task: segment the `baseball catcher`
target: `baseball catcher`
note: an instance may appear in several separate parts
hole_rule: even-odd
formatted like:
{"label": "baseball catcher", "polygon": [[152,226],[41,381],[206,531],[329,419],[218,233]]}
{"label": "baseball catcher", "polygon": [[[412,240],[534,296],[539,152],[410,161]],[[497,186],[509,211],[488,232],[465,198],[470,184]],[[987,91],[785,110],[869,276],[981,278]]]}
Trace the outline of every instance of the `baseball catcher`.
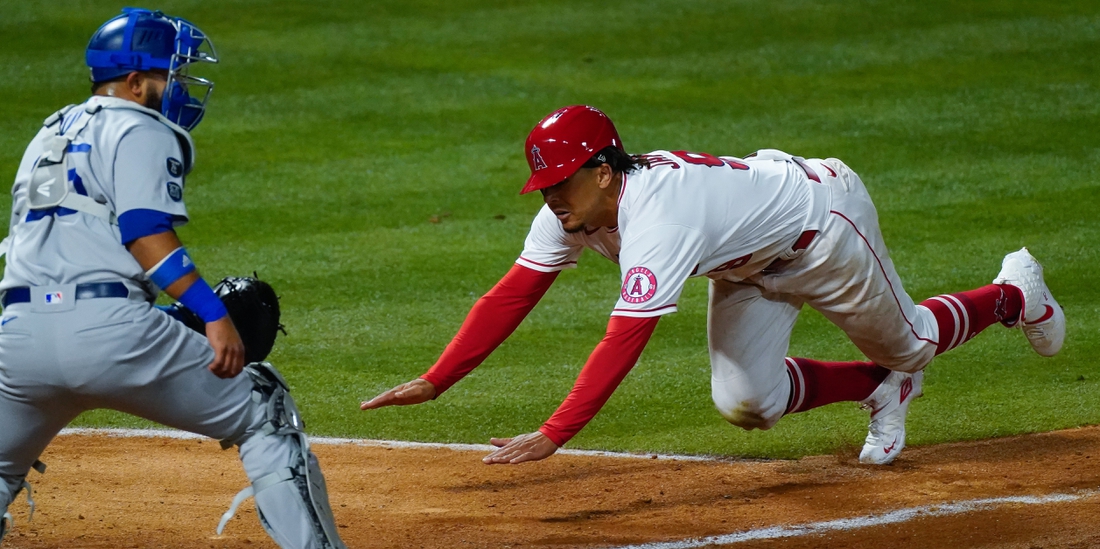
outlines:
{"label": "baseball catcher", "polygon": [[[203,118],[214,82],[201,77],[204,65],[218,63],[210,38],[191,22],[156,11],[128,7],[95,31],[84,53],[92,83],[92,96],[81,104],[68,106],[47,117],[24,153],[14,181],[8,237],[0,245],[6,257],[0,289],[0,419],[0,540],[12,526],[8,506],[23,489],[30,499],[29,470],[45,471],[38,458],[58,432],[85,410],[103,408],[118,410],[220,441],[223,448],[235,446],[250,483],[236,498],[217,529],[220,534],[242,500],[253,496],[260,524],[282,549],[343,549],[320,467],[311,450],[288,384],[266,358],[280,326],[278,301],[271,287],[255,278],[227,278],[211,289],[175,231],[190,220],[185,198],[186,180],[194,167],[195,145],[191,132]],[[154,308],[153,301],[161,291],[177,302],[170,315]]]}

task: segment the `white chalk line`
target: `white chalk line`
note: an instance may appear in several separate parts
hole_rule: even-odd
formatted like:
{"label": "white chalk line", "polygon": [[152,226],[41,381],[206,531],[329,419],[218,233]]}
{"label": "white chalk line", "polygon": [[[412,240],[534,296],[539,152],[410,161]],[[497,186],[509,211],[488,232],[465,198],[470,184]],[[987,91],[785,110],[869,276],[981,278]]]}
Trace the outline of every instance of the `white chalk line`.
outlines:
{"label": "white chalk line", "polygon": [[1071,502],[1096,496],[1100,491],[1086,490],[1073,493],[1053,494],[1042,496],[1014,496],[979,499],[902,509],[880,514],[789,526],[776,526],[722,535],[665,542],[654,542],[635,545],[616,546],[612,549],[692,549],[718,545],[728,545],[750,541],[796,537],[902,523],[918,518],[951,516],[977,511],[989,510],[1010,505],[1039,505],[1053,503]]}
{"label": "white chalk line", "polygon": [[[469,451],[490,452],[496,449],[494,446],[477,444],[432,443],[386,440],[319,437],[309,436],[310,445],[348,445],[402,449],[448,449],[456,451]],[[172,429],[134,429],[112,428],[67,428],[60,431],[59,436],[76,435],[93,435],[124,438],[168,438],[186,440],[209,440],[209,438],[198,434]],[[676,455],[670,454],[640,454],[600,451],[561,449],[556,453],[567,455],[618,458],[676,461],[712,462],[730,460],[709,456]]]}

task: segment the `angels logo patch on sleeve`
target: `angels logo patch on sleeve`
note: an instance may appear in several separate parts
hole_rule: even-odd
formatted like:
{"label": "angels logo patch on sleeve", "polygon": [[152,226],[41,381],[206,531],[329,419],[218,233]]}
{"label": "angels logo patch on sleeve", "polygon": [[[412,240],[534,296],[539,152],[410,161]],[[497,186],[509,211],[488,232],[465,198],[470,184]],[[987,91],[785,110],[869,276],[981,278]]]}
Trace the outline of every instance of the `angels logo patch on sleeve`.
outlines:
{"label": "angels logo patch on sleeve", "polygon": [[632,304],[643,303],[649,300],[655,295],[657,288],[657,279],[653,272],[647,268],[642,266],[632,267],[627,273],[621,291],[621,295],[624,301]]}

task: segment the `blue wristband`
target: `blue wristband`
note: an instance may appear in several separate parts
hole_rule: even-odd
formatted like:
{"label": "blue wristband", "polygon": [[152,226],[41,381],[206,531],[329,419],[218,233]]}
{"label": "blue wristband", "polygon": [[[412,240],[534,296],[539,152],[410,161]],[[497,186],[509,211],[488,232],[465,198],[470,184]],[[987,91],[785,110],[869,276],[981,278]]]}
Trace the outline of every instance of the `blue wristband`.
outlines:
{"label": "blue wristband", "polygon": [[164,289],[184,276],[196,270],[195,266],[185,249],[181,246],[169,254],[164,258],[155,266],[146,273],[149,277],[159,288]]}
{"label": "blue wristband", "polygon": [[228,312],[220,298],[216,295],[206,281],[200,277],[180,296],[179,301],[194,312],[205,322],[213,322],[226,316]]}

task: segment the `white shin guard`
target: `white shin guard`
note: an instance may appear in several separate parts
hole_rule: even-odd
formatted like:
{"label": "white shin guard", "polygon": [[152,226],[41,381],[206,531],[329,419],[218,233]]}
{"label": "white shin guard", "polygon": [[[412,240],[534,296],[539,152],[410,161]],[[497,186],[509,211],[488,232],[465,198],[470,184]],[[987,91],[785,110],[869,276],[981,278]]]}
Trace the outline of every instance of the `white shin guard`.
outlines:
{"label": "white shin guard", "polygon": [[14,498],[15,493],[12,493],[4,479],[0,477],[0,507],[0,544],[11,527],[12,521],[12,515],[8,512],[8,508]]}
{"label": "white shin guard", "polygon": [[[11,488],[8,483],[4,479],[0,479],[0,499],[3,503],[3,512],[0,516],[0,543],[13,525],[13,516],[7,511],[8,507],[21,490],[25,489],[29,509],[28,514],[28,521],[32,520],[36,504],[33,499],[33,491],[29,482],[24,478],[21,480],[17,478],[13,482],[15,487]],[[31,467],[43,475],[46,470],[46,465],[40,461],[36,461]]]}
{"label": "white shin guard", "polygon": [[[274,368],[266,362],[250,364],[245,370],[254,382],[253,400],[264,409],[265,419],[262,429],[240,444],[242,461],[253,482],[236,496],[230,509],[223,516],[217,530],[220,534],[241,503],[249,497],[254,497],[260,521],[273,540],[284,549],[347,549],[338,534],[333,514],[330,507],[324,479],[316,458],[310,450],[303,423],[285,382]],[[257,471],[265,473],[256,478]]]}

